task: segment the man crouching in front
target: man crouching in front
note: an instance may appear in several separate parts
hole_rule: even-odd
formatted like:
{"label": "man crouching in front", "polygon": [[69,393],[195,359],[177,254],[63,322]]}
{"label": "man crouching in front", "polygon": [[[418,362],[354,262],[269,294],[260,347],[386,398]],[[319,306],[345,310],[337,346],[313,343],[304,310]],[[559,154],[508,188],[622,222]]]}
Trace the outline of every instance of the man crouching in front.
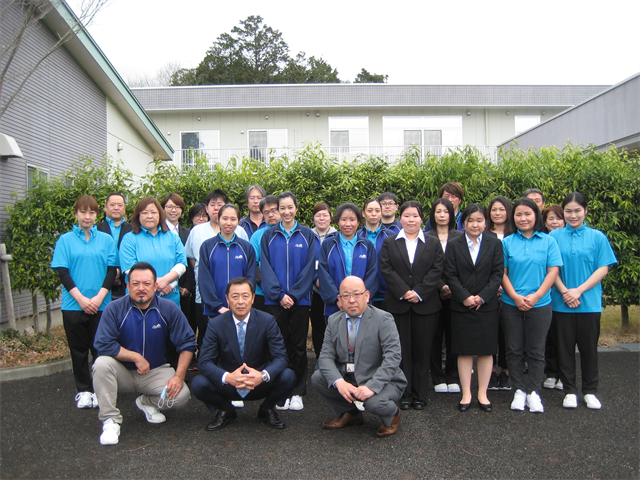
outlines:
{"label": "man crouching in front", "polygon": [[[155,296],[157,271],[147,262],[139,262],[132,266],[128,273],[128,294],[108,304],[104,311],[95,336],[94,345],[99,355],[93,365],[93,382],[100,410],[99,418],[103,423],[103,432],[100,438],[101,445],[114,445],[118,443],[123,418],[116,404],[118,393],[135,391],[141,394],[135,401],[136,405],[145,415],[148,423],[162,423],[167,420],[161,410],[184,406],[190,398],[190,393],[184,379],[196,346],[195,336],[185,317],[175,302]],[[169,338],[179,353],[177,369],[171,368],[165,357],[166,342]]]}
{"label": "man crouching in front", "polygon": [[400,368],[401,352],[398,332],[392,315],[368,304],[370,295],[362,279],[350,275],[341,282],[338,297],[338,305],[342,310],[329,317],[322,347],[318,361],[319,369],[313,374],[311,382],[318,392],[324,399],[337,418],[322,424],[324,428],[336,430],[353,425],[363,425],[362,409],[379,416],[382,422],[376,433],[380,437],[387,437],[396,433],[401,414],[396,404],[401,397],[408,381]]}
{"label": "man crouching in front", "polygon": [[206,427],[207,432],[219,430],[238,417],[231,401],[264,399],[258,410],[258,418],[274,429],[285,429],[285,424],[279,418],[274,408],[276,403],[290,396],[296,382],[295,373],[287,367],[288,359],[282,336],[275,319],[272,315],[252,308],[254,297],[254,286],[246,277],[237,277],[226,285],[226,296],[230,310],[210,320],[198,358],[198,367],[201,374],[194,378],[191,385],[194,395],[203,402],[214,415],[213,419]]}

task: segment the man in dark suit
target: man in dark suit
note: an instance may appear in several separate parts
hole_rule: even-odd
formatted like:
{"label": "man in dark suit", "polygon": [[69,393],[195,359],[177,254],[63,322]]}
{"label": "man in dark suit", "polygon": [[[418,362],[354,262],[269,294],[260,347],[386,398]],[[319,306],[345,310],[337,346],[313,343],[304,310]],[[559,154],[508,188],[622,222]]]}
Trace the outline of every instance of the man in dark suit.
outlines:
{"label": "man in dark suit", "polygon": [[283,339],[274,317],[267,313],[251,308],[254,300],[254,287],[246,277],[237,277],[229,282],[226,288],[226,296],[230,310],[212,319],[207,328],[198,359],[198,367],[201,373],[193,379],[191,386],[193,394],[204,403],[215,416],[205,429],[209,431],[219,430],[238,417],[231,401],[264,399],[257,416],[272,428],[282,429],[286,426],[279,418],[274,407],[278,401],[282,401],[289,396],[296,383],[296,377],[293,371],[287,367],[288,359]]}
{"label": "man in dark suit", "polygon": [[[96,225],[98,230],[111,235],[116,244],[118,251],[123,237],[132,230],[132,226],[124,220],[126,209],[125,201],[123,195],[119,193],[112,193],[107,197],[104,208],[105,214],[105,219]],[[118,265],[116,277],[111,289],[113,301],[123,296],[125,292],[125,286],[122,280],[121,271]]]}
{"label": "man in dark suit", "polygon": [[396,433],[401,415],[396,403],[401,397],[407,382],[400,367],[401,351],[399,336],[392,315],[379,309],[368,305],[370,294],[361,278],[350,276],[343,280],[340,286],[338,298],[339,306],[343,309],[329,317],[323,343],[318,362],[319,368],[312,376],[311,383],[325,400],[337,419],[323,423],[323,428],[338,429],[353,425],[363,425],[362,409],[380,416],[382,424],[377,431],[378,436],[385,437]]}

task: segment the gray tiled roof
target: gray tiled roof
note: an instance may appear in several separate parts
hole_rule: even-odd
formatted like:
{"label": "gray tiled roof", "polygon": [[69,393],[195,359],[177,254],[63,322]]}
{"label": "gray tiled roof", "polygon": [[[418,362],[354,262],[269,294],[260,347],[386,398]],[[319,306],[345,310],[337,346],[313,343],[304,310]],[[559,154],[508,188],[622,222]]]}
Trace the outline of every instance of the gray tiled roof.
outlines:
{"label": "gray tiled roof", "polygon": [[131,89],[146,110],[232,109],[253,108],[375,107],[424,106],[573,106],[602,91],[609,86],[538,86],[516,85],[400,85],[378,84],[313,84],[289,85],[249,85],[137,88]]}

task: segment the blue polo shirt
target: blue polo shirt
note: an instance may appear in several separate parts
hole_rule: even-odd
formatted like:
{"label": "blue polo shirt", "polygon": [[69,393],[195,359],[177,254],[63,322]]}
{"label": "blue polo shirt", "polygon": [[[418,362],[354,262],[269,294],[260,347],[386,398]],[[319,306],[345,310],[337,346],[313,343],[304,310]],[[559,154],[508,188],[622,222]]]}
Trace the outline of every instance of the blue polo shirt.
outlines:
{"label": "blue polo shirt", "polygon": [[[559,273],[561,280],[567,288],[577,288],[582,284],[599,268],[606,266],[611,267],[617,263],[617,259],[607,238],[601,231],[588,227],[585,222],[580,228],[574,229],[568,225],[564,228],[552,231],[550,235],[557,242],[564,264]],[[580,298],[581,305],[576,308],[569,308],[562,299],[562,295],[554,288],[552,294],[552,307],[554,311],[566,313],[596,313],[602,311],[602,286],[600,283],[582,294]]]}
{"label": "blue polo shirt", "polygon": [[376,244],[377,237],[380,232],[382,228],[382,224],[380,223],[377,229],[374,231],[369,230],[366,226],[366,223],[364,227],[366,232],[366,238],[371,241],[375,246]]}
{"label": "blue polo shirt", "polygon": [[[95,226],[90,230],[90,240],[86,240],[85,232],[75,224],[71,232],[65,233],[57,240],[50,268],[57,268],[62,267],[67,268],[74,283],[81,293],[88,298],[92,298],[98,294],[104,282],[108,267],[118,266],[116,244],[109,234],[97,230]],[[61,310],[80,311],[83,310],[76,301],[63,286],[63,297]],[[108,292],[99,308],[101,312],[111,300],[111,292]]]}
{"label": "blue polo shirt", "polygon": [[[547,267],[563,266],[562,257],[556,241],[548,235],[541,232],[536,232],[528,239],[519,231],[515,234],[511,235],[503,239],[504,261],[504,268],[508,270],[508,276],[517,294],[524,296],[535,293],[539,289],[547,274]],[[536,304],[534,308],[546,306],[551,303],[551,296],[549,290]],[[515,307],[515,302],[506,294],[502,296],[502,301]]]}
{"label": "blue polo shirt", "polygon": [[355,245],[358,240],[357,234],[348,241],[340,232],[339,237],[340,242],[344,255],[345,261],[345,265],[347,276],[351,275],[353,260],[353,253]]}
{"label": "blue polo shirt", "polygon": [[[150,263],[155,269],[158,277],[165,276],[177,264],[187,265],[185,249],[179,236],[168,231],[164,233],[159,226],[155,236],[142,226],[140,233],[136,234],[129,232],[123,237],[119,253],[122,272],[128,271],[136,263],[141,261]],[[180,298],[178,285],[165,298],[173,301],[179,306]]]}

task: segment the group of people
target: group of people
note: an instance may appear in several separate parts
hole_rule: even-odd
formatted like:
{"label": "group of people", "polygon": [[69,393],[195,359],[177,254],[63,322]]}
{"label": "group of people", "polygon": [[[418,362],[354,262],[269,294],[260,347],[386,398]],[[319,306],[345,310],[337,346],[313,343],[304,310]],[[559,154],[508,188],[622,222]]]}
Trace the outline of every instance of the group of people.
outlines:
{"label": "group of people", "polygon": [[581,355],[583,396],[588,408],[599,409],[597,351],[602,305],[601,280],[617,261],[605,235],[586,225],[587,202],[577,191],[566,196],[562,204],[546,207],[543,192],[531,188],[514,204],[500,195],[484,207],[474,203],[461,210],[464,194],[459,182],[443,184],[426,220],[420,202],[408,201],[401,204],[391,191],[366,202],[362,209],[350,202],[337,207],[334,215],[327,203],[319,203],[313,210],[314,229],[297,223],[298,201],[292,191],[269,196],[260,185],[251,185],[244,194],[249,213],[245,218],[222,190],[214,190],[188,211],[189,230],[179,223],[187,207],[180,194],[170,193],[161,202],[151,196],[138,201],[129,223],[125,221],[125,196],[111,193],[104,206],[105,220],[97,224],[98,202],[89,195],[80,196],[74,209],[79,224],[57,241],[52,263],[63,283],[63,319],[72,359],[78,408],[99,408],[104,430],[99,440],[104,446],[118,443],[122,417],[115,404],[118,391],[138,391],[136,405],[151,423],[163,423],[165,409],[186,404],[191,395],[185,381],[188,370],[197,370],[190,390],[214,414],[206,429],[215,432],[234,420],[246,401],[263,399],[257,416],[274,429],[286,428],[278,411],[303,409],[307,382],[307,333],[311,321],[313,346],[318,360],[311,381],[337,418],[322,425],[331,430],[363,423],[363,410],[381,416],[380,437],[396,434],[402,410],[426,408],[429,373],[436,393],[461,393],[458,409],[466,412],[473,403],[471,380],[476,356],[478,408],[492,412],[488,390],[515,390],[510,409],[543,412],[541,388],[564,389],[564,408],[578,408],[574,351],[577,344]]}

